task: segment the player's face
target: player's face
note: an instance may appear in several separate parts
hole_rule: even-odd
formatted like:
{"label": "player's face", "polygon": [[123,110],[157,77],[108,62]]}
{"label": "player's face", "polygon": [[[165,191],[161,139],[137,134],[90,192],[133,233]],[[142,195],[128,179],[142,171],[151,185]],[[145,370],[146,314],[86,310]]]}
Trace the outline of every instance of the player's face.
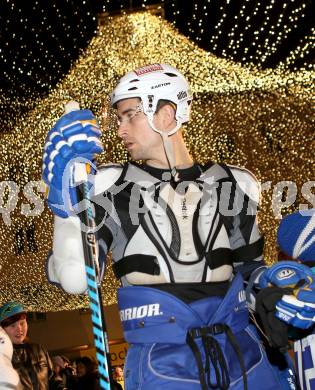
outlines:
{"label": "player's face", "polygon": [[10,338],[13,344],[22,344],[26,338],[28,327],[26,319],[21,319],[19,320],[4,328],[4,329]]}
{"label": "player's face", "polygon": [[137,98],[132,98],[130,99],[123,100],[117,103],[117,113],[119,125],[118,131],[118,135],[122,140],[125,147],[133,160],[145,160],[149,165],[158,166],[167,166],[167,162],[165,156],[161,136],[152,129],[149,124],[146,115],[141,111],[140,100]]}

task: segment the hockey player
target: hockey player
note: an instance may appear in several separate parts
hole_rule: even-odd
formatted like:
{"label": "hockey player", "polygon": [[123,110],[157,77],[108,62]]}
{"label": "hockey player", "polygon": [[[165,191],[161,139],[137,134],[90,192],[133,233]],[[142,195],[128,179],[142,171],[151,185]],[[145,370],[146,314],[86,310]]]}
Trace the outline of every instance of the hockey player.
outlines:
{"label": "hockey player", "polygon": [[277,303],[275,309],[277,318],[281,320],[286,337],[290,339],[295,340],[294,344],[295,358],[298,374],[300,386],[301,390],[315,390],[315,209],[311,209],[287,215],[281,222],[278,231],[278,242],[282,251],[294,261],[281,261],[265,272],[260,281],[262,287],[266,287],[266,281],[269,285],[280,286],[282,289],[291,287],[293,293],[287,292]]}
{"label": "hockey player", "polygon": [[13,369],[11,359],[12,359],[13,349],[12,343],[9,337],[2,327],[0,327],[0,388],[4,390],[7,389],[16,389],[19,382],[19,377],[16,371]]}
{"label": "hockey player", "polygon": [[[262,265],[263,240],[256,223],[256,213],[260,190],[256,179],[249,171],[236,167],[213,163],[202,165],[193,161],[184,142],[182,125],[189,121],[193,95],[186,80],[178,70],[166,64],[152,64],[129,72],[120,80],[111,97],[113,107],[117,109],[118,134],[134,162],[100,166],[89,179],[97,229],[100,267],[104,267],[105,255],[111,250],[114,263],[114,270],[122,285],[118,292],[118,303],[126,340],[130,343],[125,370],[125,385],[127,390],[141,389],[192,390],[213,388],[238,390],[242,389],[271,390],[283,388],[270,365],[254,328],[249,322],[243,282]],[[43,178],[49,188],[48,203],[55,215],[53,252],[48,261],[48,279],[70,293],[83,293],[87,288],[79,219],[80,207],[76,199],[72,174],[75,160],[88,161],[93,168],[94,156],[104,150],[99,140],[100,131],[91,112],[87,110],[78,110],[64,115],[49,132],[44,149]]]}

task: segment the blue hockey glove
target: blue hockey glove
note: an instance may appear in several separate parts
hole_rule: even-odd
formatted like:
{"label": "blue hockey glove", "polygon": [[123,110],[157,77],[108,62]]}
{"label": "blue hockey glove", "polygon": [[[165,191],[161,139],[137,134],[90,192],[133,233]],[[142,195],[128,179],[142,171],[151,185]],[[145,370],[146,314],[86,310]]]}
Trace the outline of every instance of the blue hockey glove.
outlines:
{"label": "blue hockey glove", "polygon": [[270,286],[274,286],[287,288],[288,287],[295,288],[299,284],[299,288],[305,285],[305,287],[312,284],[315,276],[311,269],[305,265],[299,263],[294,261],[281,261],[266,269],[264,273],[260,277],[259,282],[260,288],[264,288]]}
{"label": "blue hockey glove", "polygon": [[260,279],[260,287],[263,288],[270,286],[275,286],[285,288],[292,288],[292,295],[284,295],[280,301],[276,304],[276,317],[289,324],[304,329],[308,328],[314,324],[315,318],[315,275],[309,267],[299,263],[291,261],[284,261],[276,264],[266,270]]}
{"label": "blue hockey glove", "polygon": [[61,217],[65,218],[73,214],[74,206],[77,202],[75,184],[73,180],[74,163],[84,163],[93,166],[93,158],[104,150],[100,140],[101,132],[97,124],[96,118],[90,110],[76,110],[64,115],[58,120],[53,128],[49,131],[44,148],[42,177],[48,188],[48,205],[55,214]]}
{"label": "blue hockey glove", "polygon": [[[286,323],[301,329],[307,329],[314,325],[315,321],[315,304],[313,303],[304,302],[298,299],[293,295],[283,295],[282,299],[277,302],[276,307],[276,312],[275,316]],[[315,295],[315,292],[312,293]]]}

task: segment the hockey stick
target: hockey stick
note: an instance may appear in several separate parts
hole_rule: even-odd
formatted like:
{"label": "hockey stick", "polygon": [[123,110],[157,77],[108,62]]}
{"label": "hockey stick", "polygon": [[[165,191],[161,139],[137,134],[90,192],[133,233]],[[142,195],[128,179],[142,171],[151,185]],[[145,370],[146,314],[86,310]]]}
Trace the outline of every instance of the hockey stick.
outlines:
{"label": "hockey stick", "polygon": [[[97,255],[95,232],[95,224],[91,202],[89,194],[89,189],[87,179],[87,167],[83,164],[77,164],[75,167],[75,181],[80,183],[77,188],[77,194],[79,201],[83,203],[84,207],[80,215],[82,240],[85,262],[85,266],[87,281],[87,289],[89,297],[89,301],[93,331],[99,375],[100,375],[99,382],[101,389],[107,390],[111,389],[112,380],[110,360],[109,346],[104,313],[102,306],[102,300],[101,285]],[[65,106],[65,113],[80,109],[78,102],[70,101]]]}

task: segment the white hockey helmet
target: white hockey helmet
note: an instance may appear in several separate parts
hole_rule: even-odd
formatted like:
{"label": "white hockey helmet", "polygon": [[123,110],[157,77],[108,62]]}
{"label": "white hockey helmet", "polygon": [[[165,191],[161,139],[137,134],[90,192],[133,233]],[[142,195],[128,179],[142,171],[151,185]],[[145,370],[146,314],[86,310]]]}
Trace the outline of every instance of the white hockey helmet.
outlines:
{"label": "white hockey helmet", "polygon": [[[172,144],[169,137],[177,132],[180,128],[182,124],[188,122],[190,118],[192,95],[188,82],[182,74],[175,68],[169,65],[156,63],[142,67],[128,73],[120,79],[118,84],[111,95],[111,103],[114,108],[120,100],[132,98],[140,98],[141,102],[141,110],[147,117],[149,125],[153,130],[161,135],[165,152],[172,176],[176,177],[175,160],[175,155]],[[164,100],[169,101],[175,105],[175,117],[176,123],[175,127],[166,132],[156,127],[153,120],[158,104],[159,100]]]}
{"label": "white hockey helmet", "polygon": [[111,103],[114,107],[120,100],[137,97],[141,99],[144,114],[148,116],[150,124],[156,111],[159,100],[167,100],[175,104],[176,108],[176,113],[175,118],[178,125],[175,131],[172,131],[172,135],[180,126],[180,125],[189,121],[191,108],[192,94],[188,83],[184,76],[176,69],[170,65],[157,63],[142,67],[128,73],[120,79],[118,84],[111,95]]}

